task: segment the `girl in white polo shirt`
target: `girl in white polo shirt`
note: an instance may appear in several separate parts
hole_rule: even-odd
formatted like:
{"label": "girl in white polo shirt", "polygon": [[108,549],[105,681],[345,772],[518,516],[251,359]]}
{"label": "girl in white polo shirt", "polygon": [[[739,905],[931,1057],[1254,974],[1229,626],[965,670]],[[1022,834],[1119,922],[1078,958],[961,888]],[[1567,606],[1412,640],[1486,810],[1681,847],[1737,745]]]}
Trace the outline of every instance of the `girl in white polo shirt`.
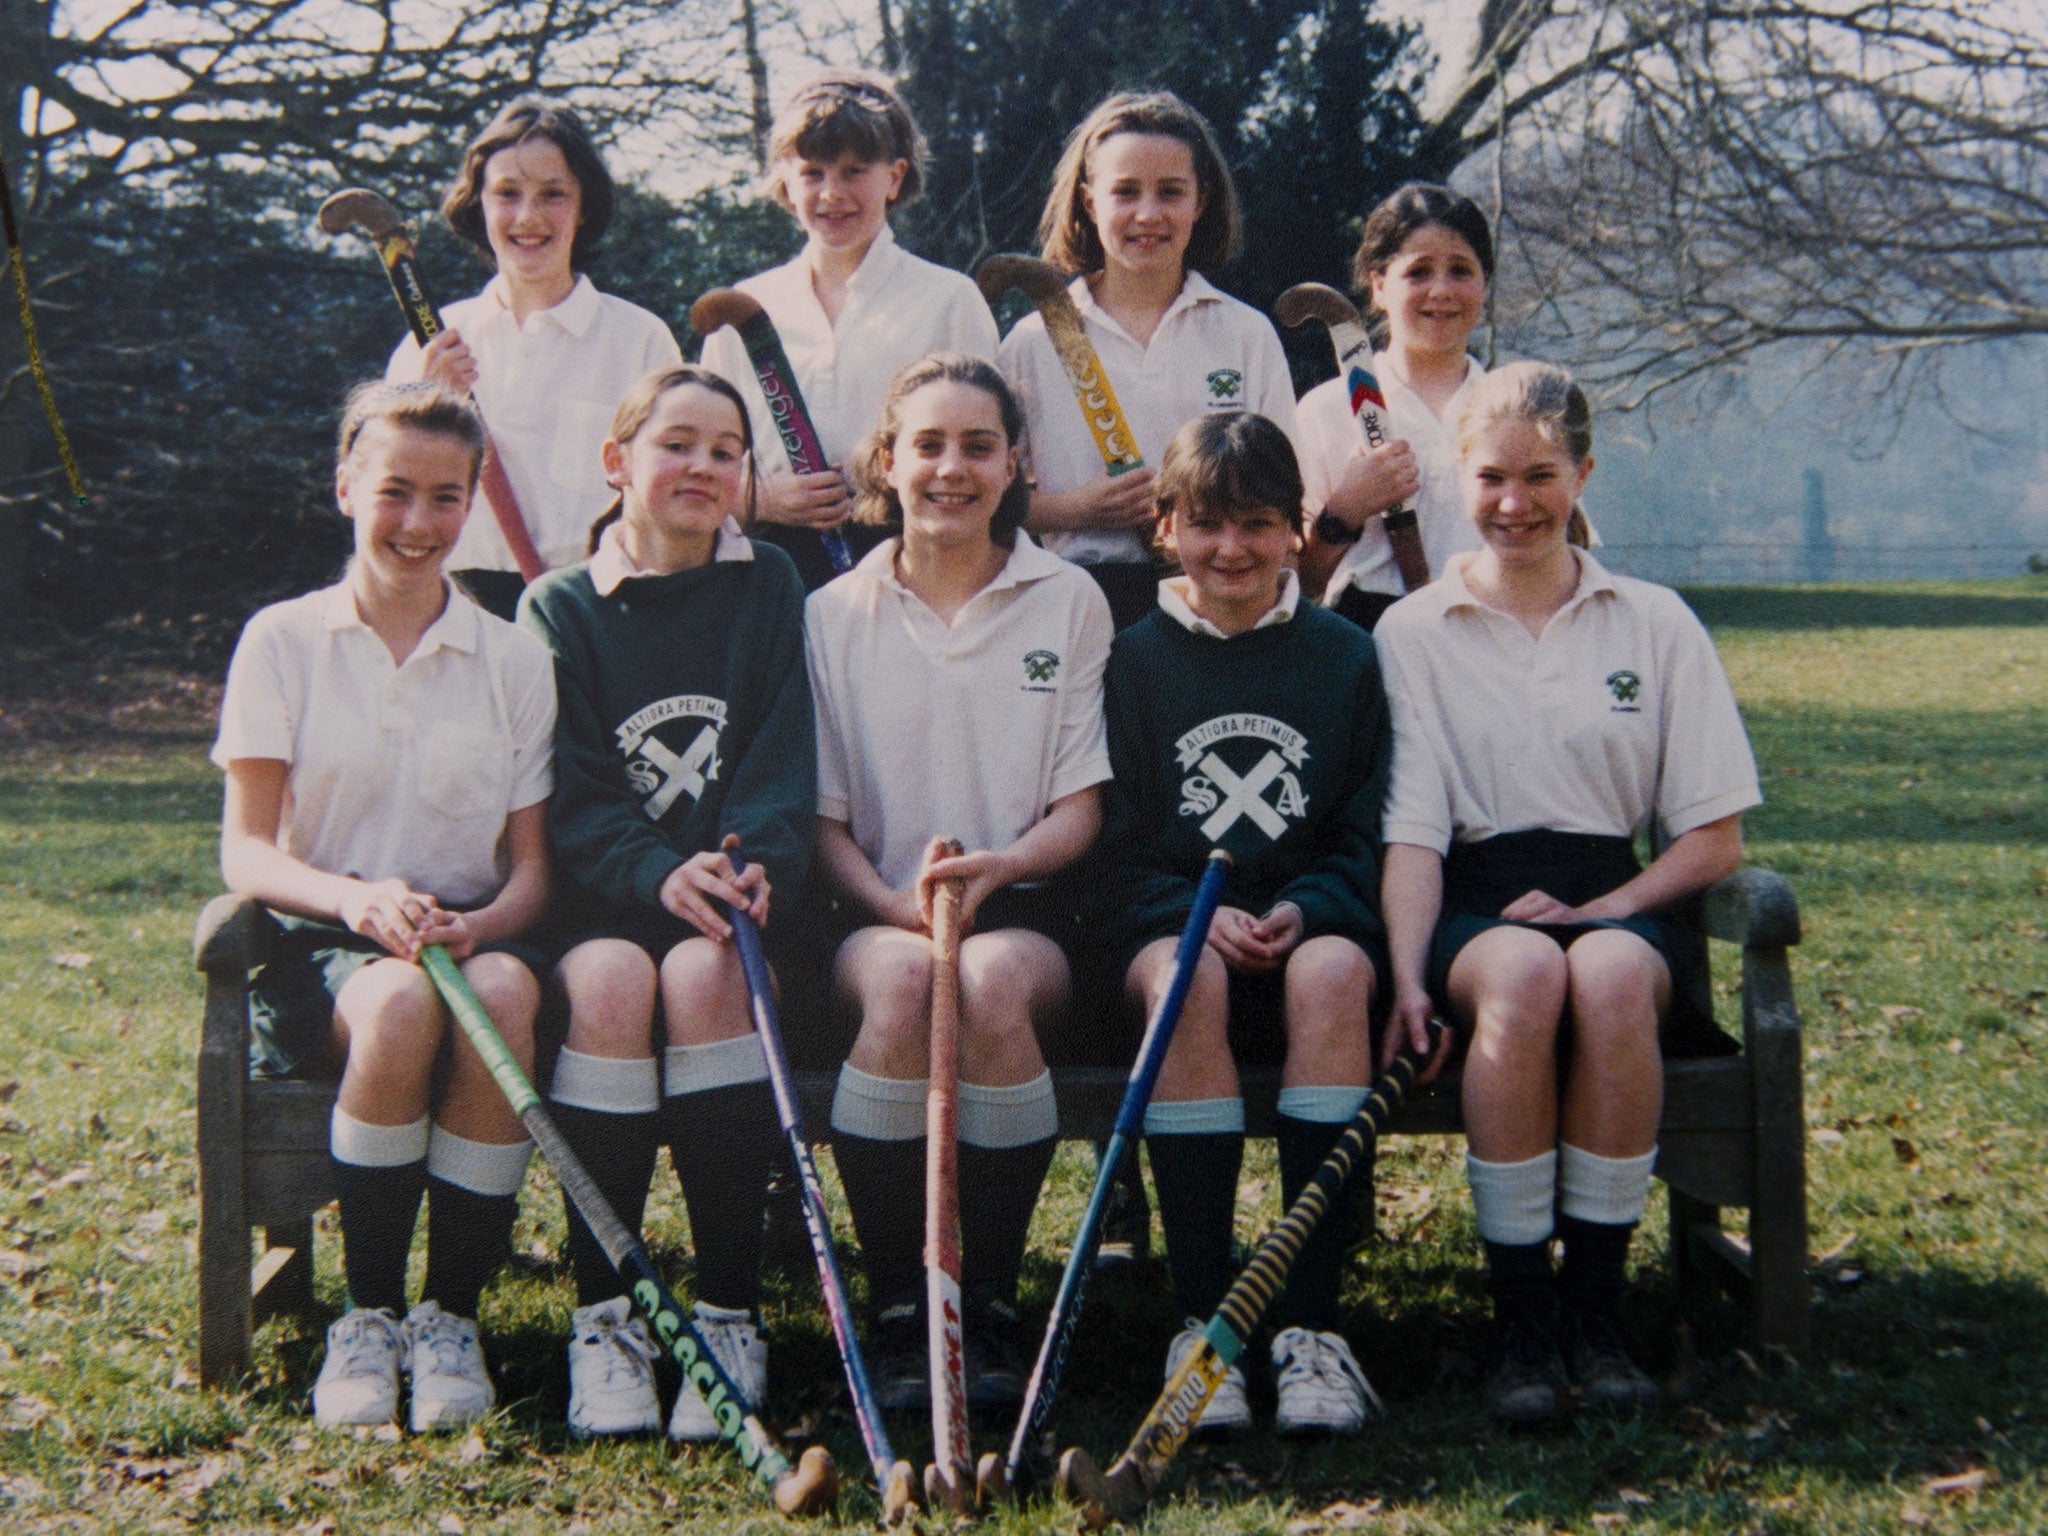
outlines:
{"label": "girl in white polo shirt", "polygon": [[1344,379],[1332,379],[1307,392],[1297,404],[1297,430],[1311,531],[1300,562],[1304,586],[1328,606],[1370,630],[1404,589],[1380,514],[1405,501],[1414,508],[1430,572],[1436,576],[1452,554],[1480,547],[1458,486],[1456,428],[1464,400],[1485,369],[1466,351],[1472,331],[1481,322],[1495,257],[1489,221],[1473,201],[1438,185],[1410,182],[1383,201],[1368,218],[1353,263],[1352,282],[1381,330],[1371,366],[1386,398],[1387,443],[1368,449],[1352,412]]}
{"label": "girl in white polo shirt", "polygon": [[[807,237],[805,248],[789,263],[746,279],[737,287],[759,300],[777,329],[830,462],[842,466],[868,435],[890,381],[908,364],[935,351],[994,358],[999,334],[986,303],[970,278],[917,257],[897,245],[887,216],[915,200],[924,186],[925,142],[896,90],[881,76],[839,69],[818,75],[791,94],[771,128],[766,189],[794,218]],[[839,527],[857,556],[879,540],[874,530],[849,522],[855,506],[841,469],[795,475],[739,335],[724,327],[705,340],[703,362],[739,386],[748,401],[763,469],[756,533],[790,552],[809,591],[838,575],[818,534]]]}
{"label": "girl in white polo shirt", "polygon": [[[354,526],[355,553],[340,585],[264,609],[248,622],[230,668],[213,760],[227,771],[221,866],[228,885],[274,908],[285,927],[252,985],[256,1070],[267,1075],[340,1075],[332,1132],[350,1310],[332,1326],[312,1404],[322,1426],[388,1423],[396,1416],[401,1361],[409,1367],[412,1428],[454,1427],[483,1415],[495,1399],[473,1323],[479,1294],[506,1254],[529,1146],[519,1121],[416,962],[423,945],[446,945],[523,1066],[532,1067],[537,957],[511,941],[537,918],[546,897],[545,804],[550,790],[555,691],[546,648],[453,591],[442,570],[468,513],[483,448],[482,426],[469,402],[439,386],[371,384],[353,393],[341,431],[335,493]],[[406,1261],[422,1193],[430,1190],[428,1264],[421,1304],[405,1314]]]}
{"label": "girl in white polo shirt", "polygon": [[[916,363],[893,382],[876,431],[858,461],[864,513],[901,531],[807,601],[806,642],[818,723],[818,857],[828,879],[862,924],[838,949],[833,976],[840,1000],[860,1021],[833,1104],[834,1148],[868,1272],[876,1335],[869,1362],[884,1407],[912,1407],[925,1391],[921,1201],[931,966],[930,901],[934,881],[962,878],[959,1171],[970,1400],[1018,1402],[1024,1375],[1013,1303],[1028,1223],[1055,1146],[1058,1115],[1038,1039],[1066,1005],[1070,976],[1058,940],[1070,910],[1044,884],[1083,854],[1099,826],[1099,785],[1109,777],[1102,714],[1102,676],[1112,632],[1107,607],[1094,583],[1020,532],[1028,496],[1018,468],[1021,415],[999,373],[982,359],[942,355]],[[941,856],[945,838],[961,839],[965,854]]]}
{"label": "girl in white polo shirt", "polygon": [[[646,376],[620,402],[602,453],[617,494],[587,564],[544,576],[521,602],[520,619],[555,652],[560,709],[550,836],[561,877],[552,920],[570,1019],[549,1090],[558,1127],[628,1228],[639,1227],[659,1145],[667,1144],[691,1219],[698,1329],[754,1405],[765,1393],[768,1345],[756,1325],[765,1182],[778,1131],[764,1056],[723,902],[766,924],[771,894],[799,886],[812,849],[816,780],[812,716],[801,637],[802,593],[790,561],[741,532],[753,488],[748,420],[737,392],[719,375],[688,364]],[[569,1352],[571,1431],[583,1435],[630,1434],[658,1425],[650,1340],[596,1239],[571,1203],[565,1205],[578,1300]],[[716,1439],[718,1429],[700,1393],[685,1383],[668,1422],[671,1440]],[[722,846],[735,835],[747,868],[735,876]]]}
{"label": "girl in white polo shirt", "polygon": [[[524,95],[503,108],[467,148],[461,171],[441,205],[447,225],[497,273],[481,293],[446,307],[446,329],[423,352],[410,336],[395,349],[386,371],[393,382],[426,378],[476,395],[535,549],[549,570],[583,560],[591,510],[608,495],[598,452],[616,404],[635,379],[682,360],[676,341],[662,320],[626,300],[599,292],[584,274],[615,212],[615,186],[579,115],[563,101]],[[485,506],[471,519],[448,565],[474,597],[502,618],[511,619],[524,582],[492,510]]]}
{"label": "girl in white polo shirt", "polygon": [[1286,357],[1270,321],[1206,280],[1236,252],[1241,221],[1229,171],[1207,121],[1170,92],[1113,94],[1098,105],[1067,139],[1039,227],[1040,254],[1051,264],[1076,276],[1069,287],[1092,345],[1125,413],[1146,467],[1112,477],[1039,314],[1026,315],[1003,342],[1000,363],[1026,414],[1033,491],[1028,527],[1053,551],[1087,567],[1105,590],[1118,629],[1143,618],[1154,606],[1156,575],[1149,542],[1156,466],[1182,423],[1210,411],[1252,410],[1293,434],[1294,396]]}
{"label": "girl in white polo shirt", "polygon": [[[1664,1055],[1708,1054],[1727,1045],[1708,1021],[1689,1016],[1681,949],[1660,912],[1732,872],[1741,861],[1741,812],[1761,802],[1755,767],[1730,687],[1705,629],[1674,592],[1608,572],[1567,542],[1567,527],[1592,466],[1589,406],[1566,372],[1552,365],[1516,362],[1474,384],[1460,423],[1461,472],[1481,550],[1452,557],[1442,578],[1391,607],[1375,631],[1397,732],[1382,895],[1395,983],[1389,1051],[1404,1038],[1422,1046],[1432,1011],[1440,1009],[1467,1045],[1462,1089],[1470,1184],[1503,1340],[1487,1399],[1498,1419],[1524,1425],[1556,1419],[1569,1382],[1587,1407],[1633,1410],[1655,1403],[1657,1389],[1628,1356],[1616,1323],[1627,1245],[1642,1212],[1657,1146]],[[1631,840],[1654,823],[1667,844],[1646,869],[1637,863]],[[1562,1271],[1552,1276],[1551,1238],[1562,1238]]]}

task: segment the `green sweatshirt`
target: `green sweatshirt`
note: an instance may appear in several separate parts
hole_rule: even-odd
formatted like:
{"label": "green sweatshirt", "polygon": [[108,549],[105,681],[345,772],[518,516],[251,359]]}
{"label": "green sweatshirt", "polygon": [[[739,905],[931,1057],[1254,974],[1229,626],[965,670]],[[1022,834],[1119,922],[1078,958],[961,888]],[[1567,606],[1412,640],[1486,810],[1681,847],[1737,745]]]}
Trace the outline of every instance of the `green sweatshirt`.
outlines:
{"label": "green sweatshirt", "polygon": [[586,564],[552,572],[530,587],[520,603],[519,622],[547,642],[556,659],[558,707],[549,834],[562,878],[556,906],[571,924],[602,922],[605,908],[658,906],[660,886],[690,855],[718,847],[725,833],[738,833],[744,858],[765,866],[771,887],[787,904],[805,876],[815,838],[816,770],[813,715],[802,640],[802,589],[788,556],[756,540],[753,560],[717,562],[668,575],[626,578],[607,597],[596,593]]}
{"label": "green sweatshirt", "polygon": [[1179,933],[1210,849],[1221,846],[1234,858],[1222,901],[1261,916],[1282,900],[1295,903],[1304,918],[1304,938],[1331,933],[1366,941],[1383,933],[1378,910],[1382,813],[1392,746],[1388,707],[1372,639],[1351,622],[1303,602],[1291,621],[1225,638],[1196,634],[1159,609],[1116,636],[1106,674],[1106,718],[1112,771],[1099,854],[1099,931],[1112,952],[1128,958],[1147,942]]}

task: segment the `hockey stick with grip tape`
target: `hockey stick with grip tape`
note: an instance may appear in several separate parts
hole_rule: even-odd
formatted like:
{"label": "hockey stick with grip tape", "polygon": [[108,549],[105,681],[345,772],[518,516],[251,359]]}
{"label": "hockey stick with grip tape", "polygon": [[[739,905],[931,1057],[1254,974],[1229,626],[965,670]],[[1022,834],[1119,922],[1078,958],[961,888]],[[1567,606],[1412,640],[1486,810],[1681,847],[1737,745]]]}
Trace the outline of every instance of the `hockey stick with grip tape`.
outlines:
{"label": "hockey stick with grip tape", "polygon": [[[830,1219],[814,1157],[806,1137],[774,1000],[773,980],[763,951],[759,929],[744,908],[725,906],[746,980],[754,1023],[763,1046],[778,1114],[796,1173],[826,1312],[846,1373],[856,1422],[873,1468],[885,1525],[896,1525],[908,1514],[913,1502],[912,1469],[907,1461],[898,1461],[890,1445],[853,1324],[851,1307],[836,1257]],[[727,837],[725,848],[736,880],[744,869],[736,837]]]}
{"label": "hockey stick with grip tape", "polygon": [[[962,881],[939,881],[933,893],[933,943],[931,1025],[927,1103],[926,1229],[927,1329],[934,1462],[925,1471],[927,1506],[964,1514],[973,1498],[974,1484],[964,1371],[961,1234],[957,1163],[960,909]],[[959,856],[962,846],[956,841],[946,844],[946,856]]]}
{"label": "hockey stick with grip tape", "polygon": [[664,1283],[640,1239],[625,1228],[547,1114],[541,1100],[452,958],[441,945],[428,945],[419,959],[454,1017],[622,1279],[630,1284],[632,1300],[646,1316],[657,1340],[705,1398],[720,1435],[771,1493],[777,1509],[787,1515],[823,1515],[835,1505],[839,1478],[829,1453],[821,1445],[807,1448],[795,1468],[698,1331],[691,1316]]}
{"label": "hockey stick with grip tape", "polygon": [[1022,1487],[1027,1460],[1035,1441],[1047,1430],[1061,1375],[1084,1303],[1086,1287],[1123,1156],[1133,1156],[1152,1094],[1169,1048],[1233,860],[1225,850],[1214,849],[1197,886],[1193,906],[1180,936],[1168,986],[1146,1027],[1107,1145],[1098,1163],[1095,1185],[1049,1314],[1045,1334],[1026,1387],[1023,1404],[1005,1457],[998,1463],[993,1452],[984,1456],[979,1472],[984,1499]]}
{"label": "hockey stick with grip tape", "polygon": [[[330,234],[356,232],[373,243],[410,330],[422,350],[447,327],[421,280],[415,248],[396,209],[378,193],[358,187],[337,193],[324,200],[318,214],[321,229]],[[545,571],[502,461],[487,438],[480,476],[484,496],[524,581],[531,583]]]}
{"label": "hockey stick with grip tape", "polygon": [[1060,1460],[1057,1479],[1063,1496],[1080,1505],[1090,1528],[1135,1517],[1156,1490],[1175,1457],[1190,1438],[1203,1411],[1287,1281],[1291,1268],[1316,1228],[1406,1096],[1419,1070],[1413,1047],[1405,1047],[1368,1090],[1363,1104],[1289,1211],[1266,1236],[1203,1330],[1202,1340],[1170,1378],[1128,1446],[1105,1474],[1079,1446],[1069,1449]]}
{"label": "hockey stick with grip tape", "polygon": [[[1372,350],[1365,324],[1354,305],[1335,289],[1321,283],[1302,283],[1285,290],[1275,302],[1275,314],[1286,327],[1297,327],[1313,319],[1322,321],[1328,328],[1351,409],[1368,447],[1379,448],[1389,441],[1385,426],[1386,402],[1380,384],[1371,370]],[[1403,501],[1380,514],[1405,591],[1413,591],[1429,583],[1430,577],[1416,512]]]}
{"label": "hockey stick with grip tape", "polygon": [[1017,253],[991,256],[976,271],[976,282],[985,299],[993,305],[1013,288],[1023,292],[1042,317],[1048,337],[1073,386],[1080,407],[1109,475],[1117,476],[1142,467],[1144,461],[1131,428],[1092,343],[1088,339],[1084,321],[1069,292],[1066,277],[1049,263]]}
{"label": "hockey stick with grip tape", "polygon": [[[716,289],[702,295],[689,310],[690,325],[700,337],[707,337],[722,327],[731,325],[741,340],[794,471],[799,474],[824,473],[832,469],[800,389],[794,369],[771,318],[757,299],[737,289]],[[843,531],[836,527],[816,530],[836,571],[843,574],[854,564],[852,549]]]}

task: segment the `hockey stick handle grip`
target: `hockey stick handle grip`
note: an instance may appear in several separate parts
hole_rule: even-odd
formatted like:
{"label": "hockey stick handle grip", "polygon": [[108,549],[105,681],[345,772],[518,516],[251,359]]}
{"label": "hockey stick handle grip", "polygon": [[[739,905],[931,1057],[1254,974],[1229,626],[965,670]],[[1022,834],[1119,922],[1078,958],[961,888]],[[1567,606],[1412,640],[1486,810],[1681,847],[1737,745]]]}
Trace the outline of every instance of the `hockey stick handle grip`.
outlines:
{"label": "hockey stick handle grip", "polygon": [[547,1114],[541,1099],[445,947],[429,944],[419,959],[466,1037],[485,1064],[621,1278],[630,1281],[634,1301],[646,1314],[660,1343],[704,1394],[722,1434],[764,1485],[776,1490],[794,1471],[737,1386],[699,1336],[680,1303],[663,1282],[638,1238],[628,1232]]}

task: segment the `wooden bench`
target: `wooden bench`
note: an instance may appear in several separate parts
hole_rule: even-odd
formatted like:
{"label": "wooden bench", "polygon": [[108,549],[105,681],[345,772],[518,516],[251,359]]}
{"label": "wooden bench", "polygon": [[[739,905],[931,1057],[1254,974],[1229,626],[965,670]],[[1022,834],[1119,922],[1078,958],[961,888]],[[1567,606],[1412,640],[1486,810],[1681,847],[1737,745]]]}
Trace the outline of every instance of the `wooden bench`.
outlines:
{"label": "wooden bench", "polygon": [[[1808,1337],[1802,1046],[1786,951],[1800,939],[1797,907],[1787,882],[1769,871],[1745,868],[1702,899],[1702,932],[1741,947],[1741,1055],[1669,1063],[1656,1174],[1668,1184],[1672,1261],[1684,1306],[1716,1283],[1747,1293],[1758,1344],[1800,1353]],[[195,958],[207,981],[198,1073],[200,1353],[202,1382],[227,1385],[247,1372],[255,1317],[311,1309],[314,1216],[335,1195],[327,1152],[333,1085],[249,1078],[248,977],[263,958],[275,923],[252,899],[223,896],[208,905],[198,923]],[[1064,1135],[1106,1136],[1123,1090],[1124,1072],[1113,1068],[1066,1068],[1055,1073]],[[1456,1087],[1448,1081],[1410,1100],[1390,1128],[1397,1134],[1455,1134],[1460,1130]],[[834,1074],[811,1071],[800,1078],[806,1127],[827,1141]],[[1252,1134],[1270,1134],[1278,1074],[1246,1077],[1247,1121]],[[1749,1211],[1747,1239],[1723,1231],[1720,1212],[1731,1207]]]}

